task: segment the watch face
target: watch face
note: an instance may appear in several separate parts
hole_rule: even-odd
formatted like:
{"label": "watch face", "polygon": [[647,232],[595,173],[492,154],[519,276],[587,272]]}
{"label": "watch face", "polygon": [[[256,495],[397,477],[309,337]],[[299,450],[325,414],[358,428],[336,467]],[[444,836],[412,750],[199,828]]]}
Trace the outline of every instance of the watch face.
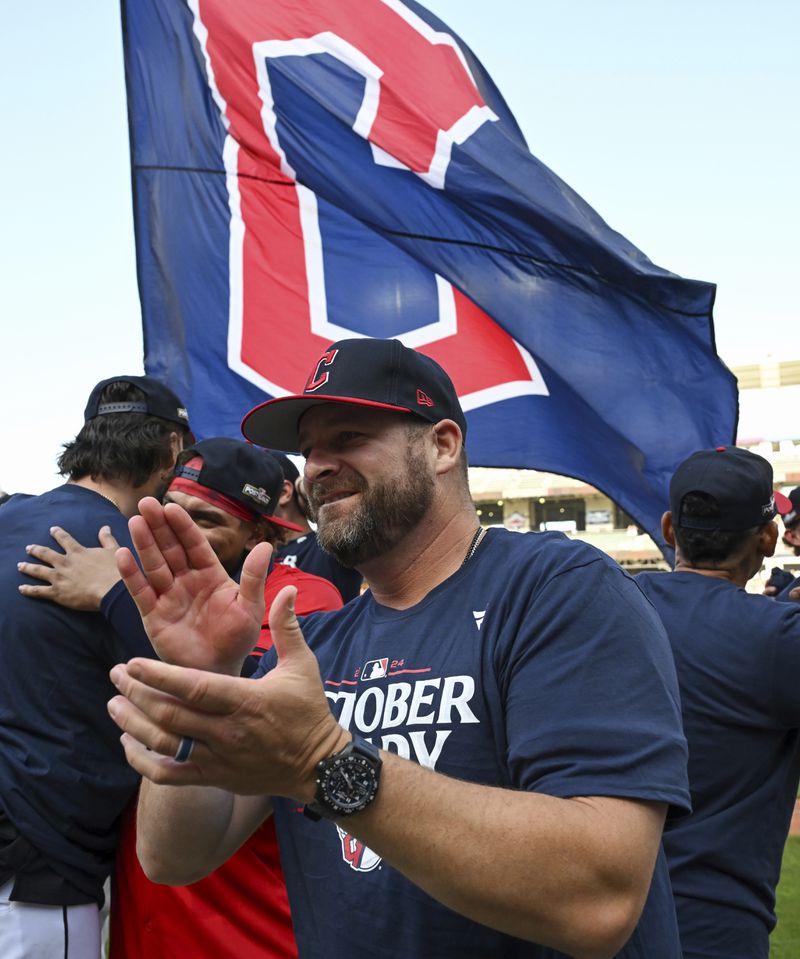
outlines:
{"label": "watch face", "polygon": [[352,754],[343,758],[336,758],[325,771],[320,783],[321,791],[326,802],[338,812],[346,814],[358,811],[366,806],[374,796],[377,788],[377,779],[375,771],[371,763],[363,757]]}

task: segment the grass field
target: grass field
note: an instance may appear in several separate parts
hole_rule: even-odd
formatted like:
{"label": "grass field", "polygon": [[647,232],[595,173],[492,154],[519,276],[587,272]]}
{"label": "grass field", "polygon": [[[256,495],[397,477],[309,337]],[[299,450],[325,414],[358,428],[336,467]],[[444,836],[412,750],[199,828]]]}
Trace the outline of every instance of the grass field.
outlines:
{"label": "grass field", "polygon": [[788,839],[784,854],[780,884],[777,891],[777,908],[778,924],[770,938],[770,959],[798,959],[800,955],[800,836],[793,836]]}

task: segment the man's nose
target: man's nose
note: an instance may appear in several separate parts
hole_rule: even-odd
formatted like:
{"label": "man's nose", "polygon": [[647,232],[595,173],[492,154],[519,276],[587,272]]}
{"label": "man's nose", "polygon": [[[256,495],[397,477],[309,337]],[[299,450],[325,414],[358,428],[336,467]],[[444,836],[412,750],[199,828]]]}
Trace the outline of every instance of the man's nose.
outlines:
{"label": "man's nose", "polygon": [[338,468],[338,463],[333,455],[324,449],[315,447],[311,450],[306,458],[304,472],[304,481],[306,485],[310,484],[334,474]]}

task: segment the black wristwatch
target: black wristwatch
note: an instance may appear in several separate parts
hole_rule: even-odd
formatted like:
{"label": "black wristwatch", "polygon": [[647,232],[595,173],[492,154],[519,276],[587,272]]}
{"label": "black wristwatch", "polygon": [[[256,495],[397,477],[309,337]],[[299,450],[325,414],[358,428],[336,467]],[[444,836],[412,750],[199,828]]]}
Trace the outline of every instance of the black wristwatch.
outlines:
{"label": "black wristwatch", "polygon": [[305,815],[316,821],[321,818],[334,819],[360,812],[366,808],[376,797],[382,760],[376,747],[362,739],[354,737],[342,750],[320,761],[316,767],[317,775],[316,780],[317,786],[314,801],[305,807]]}

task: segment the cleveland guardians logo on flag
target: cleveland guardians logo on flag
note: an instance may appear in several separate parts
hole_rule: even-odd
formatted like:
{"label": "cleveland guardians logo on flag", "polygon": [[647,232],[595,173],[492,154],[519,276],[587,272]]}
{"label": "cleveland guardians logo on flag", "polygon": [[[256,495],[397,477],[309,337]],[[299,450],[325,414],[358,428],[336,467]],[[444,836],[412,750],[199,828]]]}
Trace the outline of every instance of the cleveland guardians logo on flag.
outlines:
{"label": "cleveland guardians logo on flag", "polygon": [[[374,183],[373,189],[404,190],[403,181],[414,176],[432,189],[443,189],[453,144],[462,143],[484,124],[498,119],[484,102],[454,37],[434,30],[399,0],[361,0],[359,5],[318,0],[301,4],[265,4],[259,0],[239,0],[237,22],[230,17],[230,0],[191,0],[195,33],[206,57],[208,81],[227,129],[223,154],[231,218],[229,269],[230,301],[228,345],[228,366],[274,397],[296,391],[311,363],[331,341],[361,335],[395,337],[437,359],[453,378],[465,410],[517,395],[547,393],[533,357],[483,312],[442,278],[301,184],[304,150],[337,151],[336,164],[354,184]],[[276,319],[292,330],[289,336],[275,336]]]}
{"label": "cleveland guardians logo on flag", "polygon": [[323,384],[331,371],[323,358],[332,342],[353,336],[397,338],[434,358],[450,373],[468,417],[470,464],[542,469],[583,479],[604,491],[662,543],[660,524],[670,476],[677,464],[696,449],[731,444],[736,424],[736,383],[715,355],[711,309],[715,291],[710,284],[682,279],[655,265],[530,153],[513,116],[471,50],[416,0],[141,0],[122,2],[131,136],[138,277],[143,314],[146,370],[186,397],[196,434],[238,436],[242,415],[263,400]]}

